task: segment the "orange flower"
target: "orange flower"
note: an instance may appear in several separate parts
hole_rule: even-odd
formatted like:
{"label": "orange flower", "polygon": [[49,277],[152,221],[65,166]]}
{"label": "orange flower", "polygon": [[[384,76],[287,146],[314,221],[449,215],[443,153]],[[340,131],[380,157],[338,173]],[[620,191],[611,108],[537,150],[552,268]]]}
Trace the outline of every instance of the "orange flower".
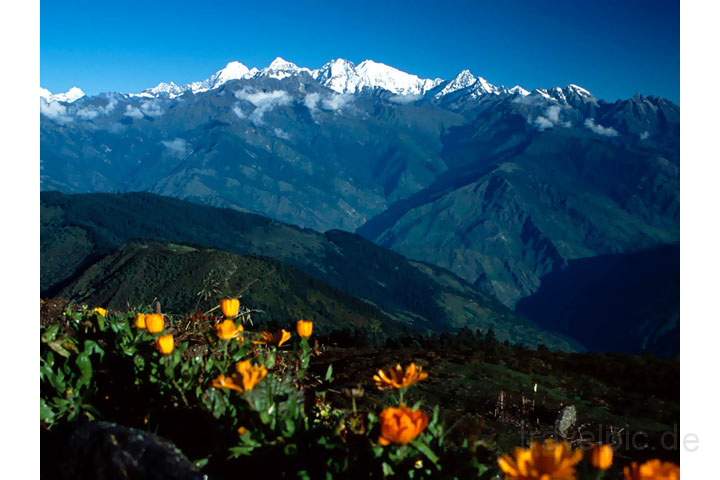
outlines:
{"label": "orange flower", "polygon": [[422,371],[422,367],[417,366],[414,362],[403,368],[399,363],[387,373],[381,369],[373,377],[377,387],[381,390],[393,388],[398,389],[402,389],[407,388],[428,378],[428,373]]}
{"label": "orange flower", "polygon": [[532,442],[529,448],[515,448],[514,458],[508,455],[504,455],[498,458],[498,464],[507,479],[524,480],[576,480],[575,465],[581,461],[583,454],[581,450],[573,450],[567,442],[557,442],[549,438],[544,443]]}
{"label": "orange flower", "polygon": [[252,342],[258,344],[277,344],[278,347],[280,347],[286,343],[290,339],[292,335],[289,331],[283,329],[279,332],[275,333],[275,334],[269,331],[263,331],[259,333],[259,337]]}
{"label": "orange flower", "polygon": [[292,336],[292,335],[289,331],[282,329],[281,328],[277,342],[278,347],[282,347],[287,341],[289,341]]}
{"label": "orange flower", "polygon": [[249,431],[246,427],[242,426],[241,426],[237,428],[237,433],[241,436],[247,435],[249,432]]}
{"label": "orange flower", "polygon": [[165,322],[163,314],[159,313],[155,313],[151,314],[145,314],[145,321],[146,327],[148,332],[153,333],[159,333],[163,331],[165,327]]}
{"label": "orange flower", "polygon": [[137,313],[136,316],[135,320],[135,324],[136,328],[141,329],[141,330],[146,329],[146,315],[143,313]]}
{"label": "orange flower", "polygon": [[635,462],[624,468],[624,474],[625,480],[679,480],[680,476],[680,470],[678,465],[670,462],[662,462],[658,459],[654,459],[639,465]]}
{"label": "orange flower", "polygon": [[613,462],[613,449],[611,445],[604,444],[606,445],[597,445],[593,447],[591,455],[591,462],[594,467],[598,469],[603,471],[608,469],[612,466]]}
{"label": "orange flower", "polygon": [[405,406],[385,408],[380,414],[381,426],[381,434],[379,440],[380,445],[388,445],[392,443],[404,445],[411,442],[424,431],[429,422],[428,416],[422,410],[415,410]]}
{"label": "orange flower", "polygon": [[242,393],[243,391],[242,387],[236,383],[234,378],[230,376],[226,376],[221,374],[212,381],[212,387],[217,388],[221,388],[234,390]]}
{"label": "orange flower", "polygon": [[268,331],[262,331],[258,334],[259,336],[251,343],[258,344],[267,344],[274,343],[274,335],[272,332]]}
{"label": "orange flower", "polygon": [[161,354],[166,355],[170,355],[174,350],[174,340],[173,335],[164,335],[157,338],[156,343],[156,347]]}
{"label": "orange flower", "polygon": [[220,306],[223,313],[226,318],[234,318],[238,316],[240,307],[240,300],[237,298],[224,298],[220,300]]}
{"label": "orange flower", "polygon": [[216,329],[218,337],[223,340],[230,340],[238,337],[243,333],[244,329],[241,325],[237,325],[233,320],[227,319],[220,323],[221,324],[216,325]]}
{"label": "orange flower", "polygon": [[298,320],[296,326],[296,330],[298,334],[302,338],[307,339],[312,335],[313,331],[313,322],[310,320]]}
{"label": "orange flower", "polygon": [[249,359],[236,363],[236,372],[241,376],[244,391],[250,391],[254,389],[256,385],[265,378],[268,372],[267,368],[262,365],[252,365]]}

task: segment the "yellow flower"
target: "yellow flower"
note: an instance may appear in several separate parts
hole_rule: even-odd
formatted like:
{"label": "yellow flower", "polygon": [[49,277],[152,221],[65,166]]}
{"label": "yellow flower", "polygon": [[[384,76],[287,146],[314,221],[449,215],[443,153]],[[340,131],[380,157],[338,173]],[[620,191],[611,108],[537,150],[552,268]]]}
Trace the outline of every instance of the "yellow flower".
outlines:
{"label": "yellow flower", "polygon": [[141,329],[141,330],[146,329],[146,314],[142,313],[137,313],[136,316],[135,320],[135,324],[136,328]]}
{"label": "yellow flower", "polygon": [[594,467],[598,469],[603,471],[608,469],[612,466],[613,462],[613,449],[611,445],[604,444],[606,445],[597,445],[593,447],[591,455],[591,462]]}
{"label": "yellow flower", "polygon": [[573,450],[567,442],[557,442],[549,438],[544,443],[532,442],[529,448],[515,448],[514,458],[508,455],[504,455],[498,458],[498,464],[507,479],[524,480],[572,480],[576,479],[575,465],[581,461],[583,454],[581,450]]}
{"label": "yellow flower", "polygon": [[381,434],[379,440],[380,445],[388,445],[392,443],[404,445],[411,442],[424,431],[430,421],[427,414],[420,410],[415,410],[405,406],[385,408],[380,414],[381,428]]}
{"label": "yellow flower", "polygon": [[164,335],[157,338],[156,343],[156,347],[161,354],[166,355],[170,355],[174,350],[174,339],[173,335],[169,334],[170,335]]}
{"label": "yellow flower", "polygon": [[230,376],[226,376],[221,374],[212,381],[212,387],[217,388],[221,388],[234,390],[242,393],[243,391],[242,387],[236,383],[234,378]]}
{"label": "yellow flower", "polygon": [[226,318],[234,318],[238,316],[240,307],[240,300],[237,298],[224,298],[220,300],[220,306],[223,313]]}
{"label": "yellow flower", "polygon": [[399,389],[406,388],[426,379],[429,376],[427,372],[422,371],[422,367],[417,366],[414,362],[403,368],[399,363],[387,373],[381,369],[373,377],[377,387],[382,390],[392,388]]}
{"label": "yellow flower", "polygon": [[244,330],[243,325],[238,325],[232,320],[227,319],[220,323],[221,324],[216,325],[216,329],[218,337],[223,340],[230,340],[237,337],[241,336]]}
{"label": "yellow flower", "polygon": [[249,431],[246,427],[242,426],[241,426],[237,428],[237,433],[241,436],[247,435],[249,432]]}
{"label": "yellow flower", "polygon": [[150,314],[145,314],[145,321],[146,327],[148,332],[153,333],[159,333],[163,331],[165,327],[165,322],[163,314],[157,313]]}
{"label": "yellow flower", "polygon": [[263,331],[259,333],[259,338],[253,341],[253,343],[258,344],[277,344],[278,347],[280,347],[286,343],[290,339],[292,335],[289,331],[282,329],[281,331],[274,334],[269,331]]}
{"label": "yellow flower", "polygon": [[100,307],[95,307],[92,311],[97,314],[103,317],[106,317],[108,313],[108,310],[104,308]]}
{"label": "yellow flower", "polygon": [[262,365],[252,365],[249,359],[236,363],[236,372],[241,376],[243,388],[246,392],[253,390],[257,384],[261,382],[267,375],[268,371],[266,367]]}
{"label": "yellow flower", "polygon": [[654,459],[639,465],[635,462],[624,468],[624,474],[625,480],[679,480],[680,476],[680,470],[678,465],[670,462],[662,462],[658,459]]}
{"label": "yellow flower", "polygon": [[310,320],[298,320],[296,327],[297,332],[300,337],[306,339],[312,335],[313,331],[313,322]]}

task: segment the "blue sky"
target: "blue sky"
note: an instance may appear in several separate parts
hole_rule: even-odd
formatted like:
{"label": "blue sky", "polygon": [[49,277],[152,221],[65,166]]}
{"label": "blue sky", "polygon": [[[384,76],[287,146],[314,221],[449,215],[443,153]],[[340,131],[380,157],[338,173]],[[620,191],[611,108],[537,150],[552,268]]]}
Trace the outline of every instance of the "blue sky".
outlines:
{"label": "blue sky", "polygon": [[521,0],[465,1],[396,0],[339,2],[306,0],[246,2],[239,1],[133,0],[41,0],[41,84],[53,91],[63,91],[76,84],[90,94],[105,91],[138,91],[166,80],[181,83],[203,79],[233,59],[250,66],[264,67],[279,55],[302,66],[317,67],[332,58],[342,57],[357,62],[370,58],[425,77],[451,78],[465,67],[497,84],[511,86],[517,83],[529,88],[577,83],[591,90],[596,96],[610,100],[639,93],[664,96],[679,103],[679,2],[670,0]]}

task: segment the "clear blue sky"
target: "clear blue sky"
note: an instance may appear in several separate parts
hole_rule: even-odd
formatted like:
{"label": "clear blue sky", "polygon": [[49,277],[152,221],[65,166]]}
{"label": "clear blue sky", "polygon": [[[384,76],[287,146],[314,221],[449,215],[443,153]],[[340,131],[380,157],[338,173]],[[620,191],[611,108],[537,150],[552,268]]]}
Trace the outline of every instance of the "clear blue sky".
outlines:
{"label": "clear blue sky", "polygon": [[395,0],[342,2],[302,0],[289,1],[171,0],[41,0],[41,84],[53,91],[63,91],[76,84],[90,94],[105,91],[138,91],[166,80],[182,83],[205,78],[231,60],[238,60],[249,66],[265,67],[277,55],[312,69],[332,58],[342,57],[355,62],[370,58],[422,76],[451,78],[465,67],[495,83],[511,86],[517,83],[529,88],[577,83],[591,90],[596,96],[610,100],[639,93],[664,96],[679,103],[679,2],[675,0],[522,0],[464,1]]}

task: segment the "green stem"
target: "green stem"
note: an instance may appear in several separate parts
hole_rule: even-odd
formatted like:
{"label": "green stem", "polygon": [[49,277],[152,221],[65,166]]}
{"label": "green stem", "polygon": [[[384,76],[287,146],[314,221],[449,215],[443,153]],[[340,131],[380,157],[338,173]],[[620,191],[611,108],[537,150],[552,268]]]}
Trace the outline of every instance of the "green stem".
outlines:
{"label": "green stem", "polygon": [[181,399],[186,407],[189,407],[190,405],[188,400],[184,393],[184,392],[180,387],[175,379],[173,377],[172,382],[172,384],[177,390],[180,395]]}

